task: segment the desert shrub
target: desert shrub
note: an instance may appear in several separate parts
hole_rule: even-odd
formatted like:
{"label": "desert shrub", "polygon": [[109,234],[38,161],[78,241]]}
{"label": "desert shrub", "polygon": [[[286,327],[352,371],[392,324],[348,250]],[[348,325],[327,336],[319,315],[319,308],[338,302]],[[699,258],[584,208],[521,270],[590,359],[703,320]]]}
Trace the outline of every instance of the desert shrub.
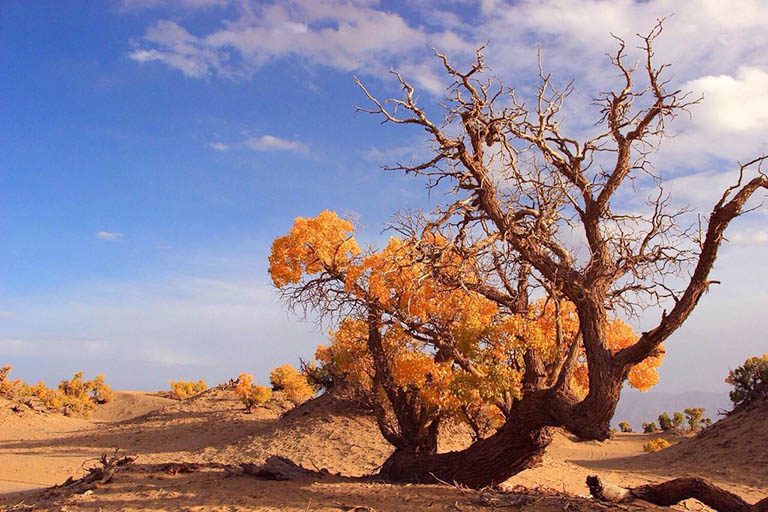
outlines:
{"label": "desert shrub", "polygon": [[267,402],[271,396],[272,390],[266,386],[252,384],[252,375],[245,373],[241,373],[237,378],[234,390],[241,400],[249,413],[256,407]]}
{"label": "desert shrub", "polygon": [[0,395],[12,400],[26,403],[30,405],[37,401],[46,409],[63,413],[68,416],[77,416],[88,417],[97,404],[101,404],[111,401],[113,393],[112,389],[105,383],[103,374],[98,375],[92,380],[83,380],[83,372],[75,372],[72,378],[68,380],[62,380],[57,388],[48,388],[43,381],[39,381],[34,385],[29,385],[18,379],[11,381],[6,378],[11,367],[7,365],[0,368]]}
{"label": "desert shrub", "polygon": [[655,422],[648,423],[644,422],[643,424],[642,422],[642,428],[644,433],[653,433],[659,430],[659,429]]}
{"label": "desert shrub", "polygon": [[663,412],[658,416],[659,428],[663,431],[668,431],[672,430],[673,426],[672,420],[667,412]]}
{"label": "desert shrub", "polygon": [[[60,393],[59,400],[60,404],[59,409],[66,415],[87,417],[95,407],[96,403],[91,393],[94,388],[94,380],[83,381],[83,372],[75,372],[71,379],[61,381],[58,388]],[[42,395],[48,395],[48,398],[38,395],[44,402],[48,406],[47,400],[57,400],[49,391],[44,389],[45,387],[43,383],[39,381],[38,386]],[[100,381],[103,387],[103,374]]]}
{"label": "desert shrub", "polygon": [[198,381],[169,381],[170,389],[171,390],[170,395],[172,399],[182,400],[198,394],[206,390],[207,386],[203,379],[199,379]]}
{"label": "desert shrub", "polygon": [[288,400],[297,405],[310,398],[313,394],[313,389],[310,385],[306,376],[302,374],[288,363],[272,369],[270,373],[270,380],[273,391],[283,391]]}
{"label": "desert shrub", "polygon": [[761,357],[756,356],[747,359],[742,366],[730,371],[725,381],[734,388],[730,393],[730,398],[734,405],[739,405],[743,403],[747,403],[757,399],[768,399],[768,353],[764,353]]}
{"label": "desert shrub", "polygon": [[671,444],[666,440],[662,438],[657,438],[650,441],[643,446],[644,452],[653,452],[658,451],[664,448],[671,446]]}
{"label": "desert shrub", "polygon": [[709,418],[703,418],[701,421],[701,428],[707,428],[712,425],[712,420]]}
{"label": "desert shrub", "polygon": [[698,430],[703,422],[702,416],[706,408],[696,407],[694,408],[686,408],[684,411],[690,431],[694,432]]}
{"label": "desert shrub", "polygon": [[628,422],[620,422],[618,425],[621,432],[627,433],[631,433],[632,429]]}

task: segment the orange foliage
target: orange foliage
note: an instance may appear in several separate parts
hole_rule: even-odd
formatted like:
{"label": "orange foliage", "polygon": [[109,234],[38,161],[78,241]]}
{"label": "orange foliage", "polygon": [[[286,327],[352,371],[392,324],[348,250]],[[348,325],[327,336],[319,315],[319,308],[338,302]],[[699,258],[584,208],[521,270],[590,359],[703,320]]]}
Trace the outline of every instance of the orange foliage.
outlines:
{"label": "orange foliage", "polygon": [[347,265],[352,257],[360,252],[360,248],[351,236],[354,228],[351,222],[340,218],[331,210],[324,210],[314,218],[296,217],[289,233],[274,240],[269,258],[269,272],[276,286],[280,287],[288,283],[296,283],[303,273],[313,274],[321,270],[323,266],[343,268]]}
{"label": "orange foliage", "polygon": [[6,365],[0,368],[0,395],[11,400],[24,403],[39,402],[45,409],[61,412],[66,415],[88,417],[97,404],[109,402],[112,398],[112,389],[104,383],[104,376],[100,373],[96,378],[86,381],[82,380],[83,372],[76,372],[70,380],[62,380],[57,388],[48,388],[42,380],[34,385],[29,385],[18,379],[8,381],[7,376],[10,370],[10,366]]}
{"label": "orange foliage", "polygon": [[203,379],[199,379],[198,381],[169,381],[170,391],[171,398],[179,400],[183,400],[203,392],[207,389],[207,385]]}
{"label": "orange foliage", "polygon": [[305,375],[300,374],[294,367],[287,363],[272,369],[270,373],[270,380],[274,391],[283,391],[288,400],[297,405],[305,401],[313,395],[313,389],[309,384]]}
{"label": "orange foliage", "polygon": [[236,393],[241,399],[246,408],[247,412],[251,412],[254,408],[267,402],[271,396],[272,390],[266,386],[252,384],[252,375],[245,373],[240,373],[236,381],[236,384],[234,389]]}
{"label": "orange foliage", "polygon": [[[559,304],[542,299],[534,302],[525,314],[501,314],[496,303],[464,287],[446,287],[432,277],[420,251],[426,247],[437,257],[442,272],[471,284],[473,277],[468,271],[474,261],[455,254],[441,235],[427,232],[418,241],[408,242],[391,236],[383,250],[362,255],[353,237],[353,225],[326,209],[314,218],[297,217],[289,232],[273,242],[269,270],[275,285],[298,284],[320,274],[343,283],[347,293],[365,303],[375,302],[382,311],[396,312],[396,317],[383,328],[383,343],[389,368],[396,385],[402,389],[415,390],[422,404],[438,408],[444,416],[471,418],[485,424],[496,423],[503,407],[522,395],[523,353],[533,348],[546,365],[553,365],[562,358],[578,333],[579,323],[574,305],[564,300]],[[368,400],[379,399],[378,391],[373,389],[373,364],[366,345],[367,324],[361,317],[343,318],[331,335],[331,344],[318,346],[316,356],[321,368],[335,383]],[[428,322],[450,337],[459,355],[472,366],[473,371],[466,371],[454,362],[455,357],[439,357],[434,347],[407,334],[402,324]],[[632,368],[628,376],[629,385],[645,390],[658,380],[656,370],[662,356],[662,351]],[[635,342],[638,336],[621,319],[611,319],[607,325],[606,342],[610,351],[615,352]],[[583,350],[581,360],[570,382],[571,389],[583,395],[588,391],[587,370]],[[555,334],[558,309],[563,339],[558,345]]]}

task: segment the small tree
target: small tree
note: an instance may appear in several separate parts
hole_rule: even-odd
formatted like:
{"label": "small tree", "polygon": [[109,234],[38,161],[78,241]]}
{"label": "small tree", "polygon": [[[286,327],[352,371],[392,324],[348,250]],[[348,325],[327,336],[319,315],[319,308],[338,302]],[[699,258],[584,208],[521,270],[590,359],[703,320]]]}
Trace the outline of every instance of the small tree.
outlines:
{"label": "small tree", "polygon": [[631,433],[632,429],[629,423],[627,422],[620,422],[618,425],[621,431],[622,432],[627,433]]}
{"label": "small tree", "polygon": [[699,407],[693,408],[686,408],[684,411],[690,431],[693,432],[698,431],[703,421],[702,417],[705,410],[705,408]]}
{"label": "small tree", "polygon": [[685,419],[684,415],[681,412],[677,411],[673,414],[672,421],[672,429],[677,432],[681,432]]}
{"label": "small tree", "polygon": [[674,428],[673,421],[670,417],[667,412],[663,412],[658,416],[659,428],[664,432],[670,431]]}
{"label": "small tree", "polygon": [[261,385],[254,385],[252,382],[252,375],[245,373],[241,373],[236,380],[234,391],[238,395],[245,406],[246,412],[251,413],[255,407],[261,406],[267,402],[271,396],[272,391],[269,387]]}
{"label": "small tree", "polygon": [[643,424],[642,422],[642,428],[644,433],[654,433],[659,430],[659,429],[655,422],[652,422],[648,423],[644,422]]}
{"label": "small tree", "polygon": [[742,366],[730,371],[725,381],[734,388],[730,393],[730,398],[734,405],[738,405],[756,400],[763,400],[768,399],[768,352],[759,357],[755,356],[747,359]]}
{"label": "small tree", "polygon": [[270,373],[270,380],[273,391],[280,391],[284,392],[286,397],[295,405],[302,403],[313,395],[313,390],[308,381],[307,376],[302,374],[288,363],[272,369]]}

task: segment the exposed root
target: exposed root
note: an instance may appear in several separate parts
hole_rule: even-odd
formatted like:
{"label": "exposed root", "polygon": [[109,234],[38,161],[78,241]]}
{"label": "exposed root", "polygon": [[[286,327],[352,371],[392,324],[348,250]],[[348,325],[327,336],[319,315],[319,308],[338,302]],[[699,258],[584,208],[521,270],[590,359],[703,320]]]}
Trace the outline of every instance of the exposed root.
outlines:
{"label": "exposed root", "polygon": [[753,505],[746,502],[740,497],[701,478],[680,478],[657,484],[650,484],[626,489],[614,484],[601,480],[597,475],[587,477],[586,482],[592,496],[601,501],[619,503],[626,503],[638,499],[661,506],[670,506],[687,499],[693,498],[720,512],[768,512],[768,497]]}

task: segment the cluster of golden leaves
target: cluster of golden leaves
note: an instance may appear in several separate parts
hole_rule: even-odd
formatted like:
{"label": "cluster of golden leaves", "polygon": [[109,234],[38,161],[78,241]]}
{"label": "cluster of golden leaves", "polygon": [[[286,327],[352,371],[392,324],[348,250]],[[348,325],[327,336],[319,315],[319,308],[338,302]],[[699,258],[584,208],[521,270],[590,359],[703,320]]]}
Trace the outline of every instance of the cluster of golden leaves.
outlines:
{"label": "cluster of golden leaves", "polygon": [[270,375],[270,380],[273,391],[282,391],[290,402],[297,405],[309,399],[314,393],[314,391],[307,380],[306,376],[302,374],[290,364],[286,363],[271,370]]}
{"label": "cluster of golden leaves", "polygon": [[[495,302],[464,288],[447,288],[432,278],[411,242],[392,236],[382,250],[363,255],[353,237],[354,225],[326,209],[314,218],[297,217],[288,234],[276,239],[272,246],[269,271],[275,285],[281,287],[322,272],[340,276],[348,293],[366,301],[375,300],[382,309],[397,312],[400,320],[432,323],[447,332],[464,358],[471,363],[476,371],[468,372],[448,360],[437,360],[434,348],[411,337],[394,321],[384,329],[383,341],[391,374],[398,386],[418,391],[419,398],[425,403],[460,416],[468,410],[494,417],[494,404],[509,402],[522,394],[523,353],[532,347],[545,363],[555,361],[577,337],[579,322],[574,305],[563,300],[556,309],[554,301],[541,299],[530,305],[526,314],[501,315]],[[317,347],[316,357],[321,367],[338,382],[372,398],[378,393],[373,388],[373,365],[366,345],[367,325],[362,318],[344,318],[330,334],[331,344]],[[427,233],[417,243],[431,245],[439,255],[442,272],[460,276],[466,282],[471,279],[464,269],[471,263],[449,250],[439,251],[447,243],[439,234]],[[633,367],[628,376],[630,385],[645,390],[657,381],[656,369],[662,357],[661,352]],[[638,336],[619,318],[609,321],[606,340],[609,349],[614,352],[635,342]],[[588,370],[583,356],[570,384],[575,392],[585,394],[588,386]],[[556,344],[556,318],[562,331],[564,343]]]}
{"label": "cluster of golden leaves", "polygon": [[256,407],[262,405],[268,401],[273,391],[267,386],[253,384],[253,375],[246,373],[240,373],[236,381],[234,391],[238,395],[245,406],[247,411],[250,412]]}
{"label": "cluster of golden leaves", "polygon": [[98,374],[95,378],[88,380],[83,380],[83,372],[76,372],[70,380],[62,380],[57,388],[48,388],[42,380],[34,385],[28,385],[20,379],[9,380],[7,376],[10,370],[10,365],[5,365],[0,370],[0,395],[13,401],[26,402],[35,398],[46,409],[62,413],[68,416],[75,416],[88,417],[97,404],[102,404],[111,401],[114,392],[104,381],[104,374]]}
{"label": "cluster of golden leaves", "polygon": [[209,388],[203,379],[199,379],[198,381],[169,381],[170,391],[170,397],[179,400],[183,400],[203,392]]}

